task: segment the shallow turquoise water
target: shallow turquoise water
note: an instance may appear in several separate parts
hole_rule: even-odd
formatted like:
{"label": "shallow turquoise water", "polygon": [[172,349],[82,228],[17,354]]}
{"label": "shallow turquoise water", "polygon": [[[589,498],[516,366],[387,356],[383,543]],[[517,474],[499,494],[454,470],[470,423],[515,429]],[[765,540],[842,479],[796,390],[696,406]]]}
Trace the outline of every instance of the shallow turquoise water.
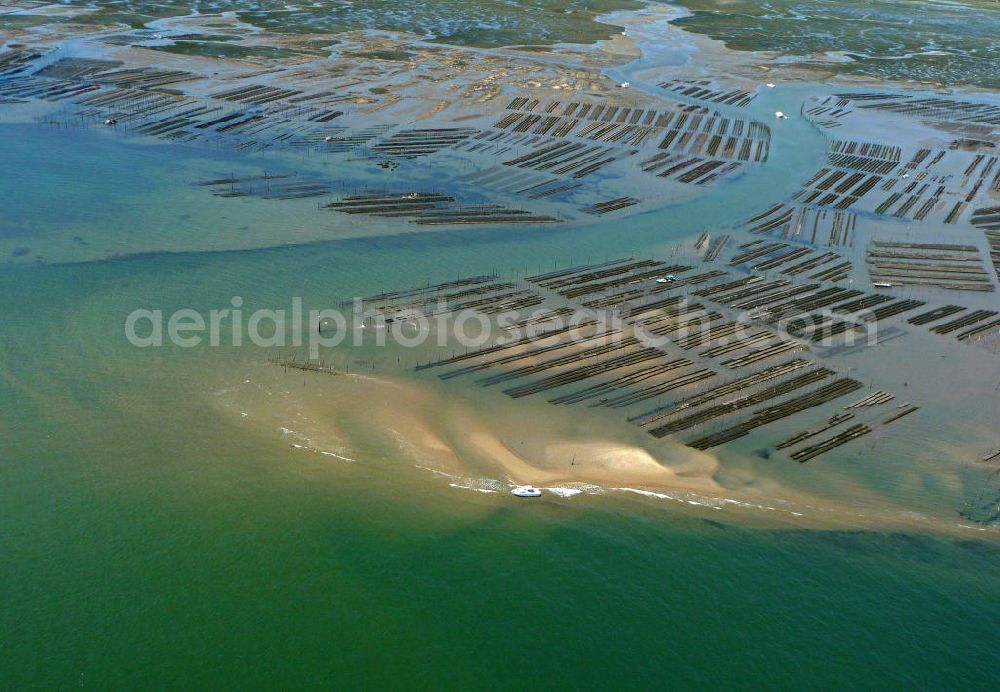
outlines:
{"label": "shallow turquoise water", "polygon": [[[740,528],[740,516],[720,515],[718,522],[666,505],[587,497],[522,504],[489,501],[403,467],[390,451],[349,466],[301,456],[273,436],[237,425],[206,406],[205,389],[263,359],[256,349],[133,350],[122,337],[123,318],[135,307],[211,309],[242,295],[248,308],[282,306],[294,294],[323,307],[340,298],[493,270],[521,272],[636,253],[669,255],[681,237],[738,221],[796,190],[822,159],[825,141],[803,121],[792,119],[772,142],[772,160],[707,196],[654,214],[587,228],[502,229],[343,239],[366,231],[305,204],[214,198],[190,184],[244,166],[290,165],[287,158],[256,157],[251,164],[225,152],[122,142],[107,133],[0,125],[0,271],[0,594],[0,686],[7,688],[416,686],[423,687],[706,687],[994,687],[999,659],[992,637],[1000,611],[1000,550],[996,543],[899,532]],[[771,123],[775,109],[791,112],[815,86],[769,89],[753,104],[756,116]],[[321,161],[294,162],[322,172]]]}
{"label": "shallow turquoise water", "polygon": [[[590,498],[523,505],[487,503],[395,466],[391,457],[338,467],[293,456],[288,446],[206,411],[201,393],[212,373],[261,358],[255,350],[136,351],[122,337],[123,316],[136,306],[214,308],[241,294],[252,307],[299,294],[312,303],[498,268],[522,270],[637,252],[669,253],[676,238],[707,224],[730,222],[757,208],[756,194],[775,193],[775,177],[747,175],[726,208],[705,199],[656,215],[587,229],[474,231],[347,240],[286,248],[131,256],[109,261],[55,265],[5,264],[0,270],[0,547],[5,567],[0,572],[0,682],[5,687],[434,686],[767,686],[992,687],[999,658],[992,637],[1000,610],[1000,552],[995,543],[907,534],[736,528],[663,507]],[[43,254],[70,214],[59,197],[43,198],[65,175],[31,153],[54,142],[42,131],[23,129],[0,139],[5,190],[27,173],[33,184],[5,201],[18,226],[0,229]],[[133,164],[158,176],[155,204],[189,205],[195,192],[168,172],[185,157],[149,146]],[[118,213],[110,247],[131,227],[147,250],[184,249],[177,236],[153,233],[158,206],[142,204]],[[92,159],[105,166],[136,156],[131,146],[81,132],[66,160]],[[822,143],[817,147],[792,147],[774,154],[788,173],[777,184],[796,188],[799,173],[812,171]],[[93,176],[77,179],[71,197],[82,213],[99,213],[111,181]],[[252,207],[261,239],[280,236],[281,203]],[[188,227],[194,232],[240,207],[209,197]],[[757,106],[765,113],[795,99],[775,92]]]}

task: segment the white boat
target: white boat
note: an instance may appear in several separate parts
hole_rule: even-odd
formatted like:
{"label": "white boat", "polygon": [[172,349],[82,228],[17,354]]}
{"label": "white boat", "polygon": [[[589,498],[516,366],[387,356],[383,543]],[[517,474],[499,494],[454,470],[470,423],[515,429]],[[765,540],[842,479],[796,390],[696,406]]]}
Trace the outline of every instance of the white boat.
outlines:
{"label": "white boat", "polygon": [[514,495],[520,497],[537,497],[541,496],[541,491],[538,489],[530,485],[520,486],[514,488],[511,492]]}

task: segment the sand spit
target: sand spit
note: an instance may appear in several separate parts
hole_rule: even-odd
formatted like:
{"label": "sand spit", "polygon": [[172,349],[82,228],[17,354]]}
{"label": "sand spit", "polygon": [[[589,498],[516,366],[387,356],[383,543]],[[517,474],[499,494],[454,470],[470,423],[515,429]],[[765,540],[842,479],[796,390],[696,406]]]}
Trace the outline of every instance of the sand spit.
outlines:
{"label": "sand spit", "polygon": [[464,401],[451,399],[429,388],[387,377],[351,374],[320,378],[300,373],[286,375],[276,368],[261,368],[217,397],[224,411],[263,430],[273,430],[295,445],[355,458],[377,453],[405,459],[409,464],[457,475],[487,475],[517,483],[547,485],[582,483],[690,490],[714,494],[722,489],[712,478],[718,466],[715,458],[668,440],[656,452],[597,434],[587,437],[566,428],[567,420],[547,420],[544,429],[523,412],[491,412],[489,418]]}
{"label": "sand spit", "polygon": [[511,486],[529,483],[541,487],[549,499],[573,502],[589,497],[599,501],[645,503],[653,507],[727,517],[747,526],[922,530],[970,536],[993,535],[991,529],[959,520],[928,516],[899,505],[870,488],[838,485],[823,496],[787,485],[778,478],[757,472],[747,477],[710,454],[690,449],[669,438],[647,448],[629,438],[627,431],[613,430],[598,418],[581,422],[581,411],[546,416],[543,428],[535,411],[459,399],[432,387],[383,375],[347,374],[330,377],[298,372],[290,375],[263,363],[243,370],[239,380],[211,393],[210,404],[228,418],[265,439],[287,445],[292,454],[313,454],[328,460],[333,471],[341,464],[355,464],[414,483],[411,473],[426,474],[443,488],[473,492],[483,503],[507,502]]}

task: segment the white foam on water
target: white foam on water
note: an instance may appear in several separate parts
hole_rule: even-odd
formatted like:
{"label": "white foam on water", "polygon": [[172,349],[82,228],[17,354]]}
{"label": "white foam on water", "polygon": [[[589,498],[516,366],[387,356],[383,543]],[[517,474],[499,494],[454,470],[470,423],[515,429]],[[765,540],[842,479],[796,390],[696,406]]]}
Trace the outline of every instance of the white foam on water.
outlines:
{"label": "white foam on water", "polygon": [[[722,510],[729,506],[753,510],[785,513],[798,518],[804,515],[792,509],[759,504],[728,498],[718,498],[699,495],[691,492],[685,492],[681,494],[674,494],[634,488],[622,487],[610,488],[622,492],[627,492],[657,499],[666,500],[692,506],[704,507],[716,510]],[[778,501],[779,504],[788,504],[784,501]]]}
{"label": "white foam on water", "polygon": [[460,477],[429,467],[424,466],[417,464],[419,465],[415,465],[416,468],[427,471],[435,475],[451,478],[458,478]]}
{"label": "white foam on water", "polygon": [[556,496],[568,498],[582,493],[583,491],[577,488],[561,487],[541,487],[540,490],[556,495]]}
{"label": "white foam on water", "polygon": [[[721,511],[729,507],[781,513],[796,517],[803,517],[803,513],[780,505],[792,505],[788,501],[777,499],[774,506],[752,503],[731,498],[704,496],[688,491],[669,492],[627,487],[605,487],[582,482],[577,482],[558,486],[537,486],[543,493],[562,498],[570,498],[581,494],[592,495],[603,495],[611,491],[623,492],[695,507],[701,507]],[[449,480],[449,487],[459,489],[491,494],[496,494],[521,486],[509,478],[502,481],[486,478],[464,477],[415,463],[415,467]]]}
{"label": "white foam on water", "polygon": [[498,491],[488,488],[476,487],[472,487],[468,486],[458,483],[450,483],[449,486],[455,488],[471,490],[478,492],[492,494]]}
{"label": "white foam on water", "polygon": [[330,451],[324,450],[319,450],[320,454],[327,456],[331,456],[342,460],[350,463],[354,463],[358,460]]}
{"label": "white foam on water", "polygon": [[987,527],[981,526],[972,526],[960,523],[955,525],[960,528],[969,529],[980,531],[984,531],[988,530]]}
{"label": "white foam on water", "polygon": [[499,480],[488,478],[482,478],[466,477],[460,476],[429,467],[424,466],[417,464],[415,467],[428,472],[434,475],[450,479],[449,487],[460,489],[492,494],[498,493],[504,488],[504,484]]}
{"label": "white foam on water", "polygon": [[293,448],[300,449],[307,449],[317,452],[322,455],[334,457],[347,462],[354,463],[358,460],[339,453],[331,450],[323,449],[314,446],[312,440],[306,436],[292,429],[283,426],[279,426],[280,431],[287,436],[293,437],[300,442],[294,442],[290,443]]}
{"label": "white foam on water", "polygon": [[580,494],[595,495],[601,495],[605,493],[605,489],[600,486],[592,484],[580,482],[576,482],[561,486],[549,487],[540,487],[539,489],[560,497],[572,497]]}
{"label": "white foam on water", "polygon": [[616,490],[623,491],[660,499],[675,499],[669,495],[646,490],[627,488],[613,488]]}
{"label": "white foam on water", "polygon": [[[703,506],[718,510],[722,509],[718,501],[688,493],[682,496],[672,495],[672,494],[625,487],[613,488],[615,490],[637,494],[658,499],[662,499],[694,506]],[[729,501],[738,504],[736,501]]]}

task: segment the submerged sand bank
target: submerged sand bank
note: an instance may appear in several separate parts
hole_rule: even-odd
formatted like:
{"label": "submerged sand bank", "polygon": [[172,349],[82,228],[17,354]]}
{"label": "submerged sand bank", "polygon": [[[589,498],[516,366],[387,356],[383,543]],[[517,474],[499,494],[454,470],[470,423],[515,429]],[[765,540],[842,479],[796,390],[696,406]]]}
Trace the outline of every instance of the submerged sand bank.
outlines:
{"label": "submerged sand bank", "polygon": [[654,450],[612,438],[600,425],[586,435],[568,415],[548,416],[543,423],[529,411],[485,411],[421,385],[389,377],[352,374],[337,375],[285,374],[278,368],[261,368],[219,398],[224,409],[263,429],[279,431],[293,443],[351,458],[395,449],[395,458],[450,474],[478,474],[502,478],[516,484],[557,484],[561,483],[636,484],[645,487],[681,489],[712,493],[722,490],[712,478],[717,468],[716,458],[669,440]]}
{"label": "submerged sand bank", "polygon": [[257,435],[287,444],[292,452],[326,456],[333,470],[345,462],[371,468],[373,473],[393,475],[405,483],[413,483],[411,473],[431,473],[430,482],[444,489],[473,490],[488,504],[507,501],[511,486],[529,483],[546,489],[546,497],[595,496],[646,503],[663,508],[685,506],[688,510],[749,525],[824,528],[926,530],[980,536],[994,533],[953,519],[926,515],[902,505],[875,488],[832,478],[827,493],[821,494],[790,485],[780,474],[694,450],[673,439],[648,441],[632,436],[628,426],[614,424],[589,411],[550,409],[543,419],[531,405],[507,406],[488,400],[470,401],[428,384],[382,375],[301,373],[263,364],[246,369],[239,380],[213,395],[212,405]]}

